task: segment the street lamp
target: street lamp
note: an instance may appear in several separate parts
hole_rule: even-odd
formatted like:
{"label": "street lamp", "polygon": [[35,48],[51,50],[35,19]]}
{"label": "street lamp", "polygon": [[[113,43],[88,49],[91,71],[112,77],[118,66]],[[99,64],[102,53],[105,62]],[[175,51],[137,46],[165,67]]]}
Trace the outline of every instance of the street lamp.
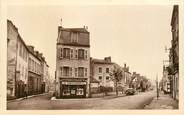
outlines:
{"label": "street lamp", "polygon": [[156,82],[157,94],[157,101],[159,97],[159,89],[158,78],[158,74],[156,77]]}

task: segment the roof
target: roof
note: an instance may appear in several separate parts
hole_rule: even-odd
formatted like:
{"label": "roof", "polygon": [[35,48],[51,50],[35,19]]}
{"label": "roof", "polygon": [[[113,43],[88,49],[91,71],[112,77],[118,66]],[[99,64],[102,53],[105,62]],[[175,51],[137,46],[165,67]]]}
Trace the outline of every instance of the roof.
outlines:
{"label": "roof", "polygon": [[22,43],[28,52],[29,52],[29,50],[26,44],[20,34],[17,27],[14,25],[12,21],[8,19],[7,22],[7,23],[11,24],[13,28],[18,34],[17,39],[21,40],[20,41],[21,43],[22,41]]}
{"label": "roof", "polygon": [[108,62],[103,59],[92,59],[93,62],[97,64],[114,64],[112,62]]}
{"label": "roof", "polygon": [[62,31],[67,31],[80,32],[85,32],[89,33],[86,28],[64,28],[60,26],[59,25],[59,29],[64,30]]}

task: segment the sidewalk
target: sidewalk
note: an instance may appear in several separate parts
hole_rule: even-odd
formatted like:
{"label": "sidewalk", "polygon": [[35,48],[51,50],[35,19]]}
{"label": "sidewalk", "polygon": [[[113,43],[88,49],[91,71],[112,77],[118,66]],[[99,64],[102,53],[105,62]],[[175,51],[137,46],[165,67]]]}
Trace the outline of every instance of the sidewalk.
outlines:
{"label": "sidewalk", "polygon": [[166,94],[168,95],[165,95],[161,93],[159,96],[158,100],[157,97],[153,98],[152,102],[148,105],[146,105],[144,109],[178,109],[178,102],[172,98],[171,99],[170,95]]}
{"label": "sidewalk", "polygon": [[28,98],[24,97],[11,100],[7,100],[7,103],[16,101],[20,101],[26,99],[38,96],[40,96],[48,94],[49,93],[41,93],[43,94],[31,95],[26,97]]}

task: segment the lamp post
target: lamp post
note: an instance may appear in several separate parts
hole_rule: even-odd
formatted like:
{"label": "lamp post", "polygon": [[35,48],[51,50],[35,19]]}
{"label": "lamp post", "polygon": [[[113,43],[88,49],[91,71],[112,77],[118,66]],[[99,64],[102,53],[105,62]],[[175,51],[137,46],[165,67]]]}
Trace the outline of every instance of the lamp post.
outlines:
{"label": "lamp post", "polygon": [[158,78],[158,74],[156,77],[156,83],[157,95],[157,101],[159,97],[159,89]]}

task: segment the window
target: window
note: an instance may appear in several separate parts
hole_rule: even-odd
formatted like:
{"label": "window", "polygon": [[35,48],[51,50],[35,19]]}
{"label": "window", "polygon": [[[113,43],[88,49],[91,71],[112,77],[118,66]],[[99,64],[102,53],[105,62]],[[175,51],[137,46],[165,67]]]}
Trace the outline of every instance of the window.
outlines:
{"label": "window", "polygon": [[106,80],[110,80],[110,77],[108,76],[106,76]]}
{"label": "window", "polygon": [[78,76],[80,77],[84,77],[84,68],[83,67],[79,67],[78,70]]}
{"label": "window", "polygon": [[102,73],[102,69],[103,68],[99,67],[99,73]]}
{"label": "window", "polygon": [[84,95],[84,89],[82,88],[77,88],[76,95]]}
{"label": "window", "polygon": [[69,67],[63,67],[63,76],[69,76]]}
{"label": "window", "polygon": [[102,76],[99,76],[99,80],[102,80]]}
{"label": "window", "polygon": [[70,49],[68,48],[63,48],[63,58],[71,59],[70,58]]}
{"label": "window", "polygon": [[85,68],[85,76],[87,76],[87,68]]}
{"label": "window", "polygon": [[106,73],[109,73],[109,68],[106,68]]}
{"label": "window", "polygon": [[84,59],[84,50],[83,49],[79,49],[78,52],[78,59]]}
{"label": "window", "polygon": [[76,43],[78,42],[78,33],[76,32],[72,32],[71,35],[71,42]]}

